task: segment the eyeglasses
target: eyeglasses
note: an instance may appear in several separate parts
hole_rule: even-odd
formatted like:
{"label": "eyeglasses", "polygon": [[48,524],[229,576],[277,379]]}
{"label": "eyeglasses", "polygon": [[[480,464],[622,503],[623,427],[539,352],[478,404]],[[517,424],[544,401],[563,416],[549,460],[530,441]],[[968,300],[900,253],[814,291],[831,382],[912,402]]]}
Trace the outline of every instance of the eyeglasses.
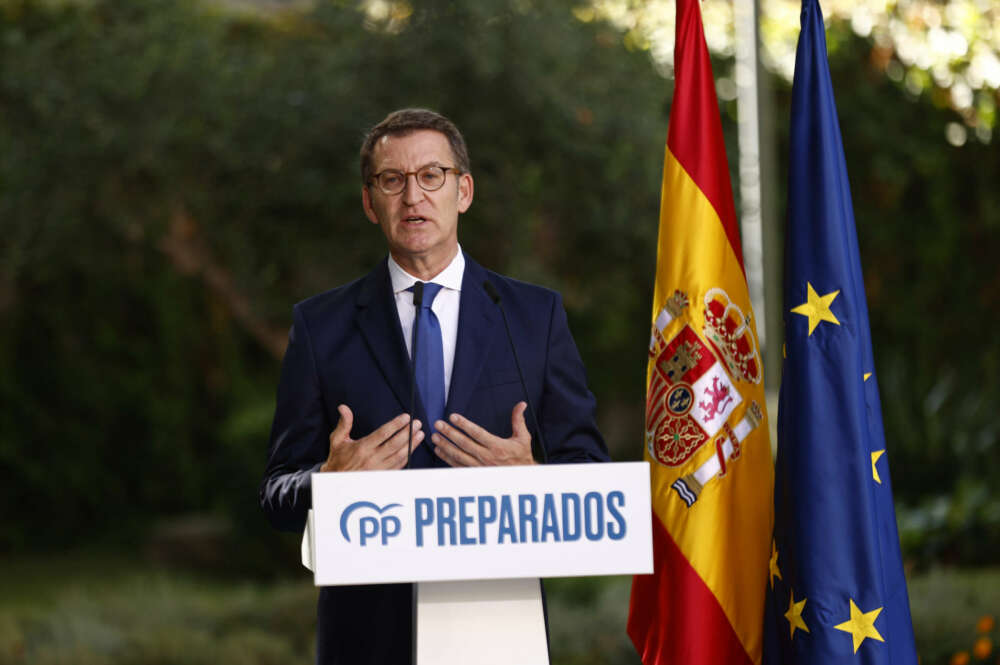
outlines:
{"label": "eyeglasses", "polygon": [[421,189],[428,192],[438,190],[445,184],[447,171],[453,171],[457,173],[461,173],[460,169],[453,167],[446,167],[435,165],[428,165],[412,172],[404,172],[392,169],[385,170],[372,176],[369,182],[373,182],[385,195],[396,195],[403,191],[410,175],[415,175],[417,183]]}

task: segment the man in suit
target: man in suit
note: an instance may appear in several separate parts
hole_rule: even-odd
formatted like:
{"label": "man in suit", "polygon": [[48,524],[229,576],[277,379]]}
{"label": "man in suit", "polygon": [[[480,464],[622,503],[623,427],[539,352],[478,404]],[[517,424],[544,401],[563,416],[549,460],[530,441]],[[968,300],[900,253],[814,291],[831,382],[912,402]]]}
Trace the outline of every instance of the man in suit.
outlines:
{"label": "man in suit", "polygon": [[[606,461],[609,455],[595,422],[595,399],[587,388],[584,370],[558,293],[489,272],[462,252],[457,239],[458,219],[472,204],[474,187],[465,141],[451,121],[429,110],[407,109],[394,112],[370,131],[361,149],[362,205],[368,220],[382,228],[390,255],[363,278],[296,304],[280,381],[266,469],[260,493],[260,503],[275,527],[301,533],[311,504],[310,473],[399,468],[429,467],[534,464],[531,441],[545,441],[541,457],[550,462]],[[318,606],[318,663],[395,665],[410,662],[412,647],[412,584],[322,587]],[[526,402],[498,306],[483,288],[486,281],[494,286],[507,315],[541,433],[530,431],[525,419]],[[411,405],[410,364],[414,327],[419,333],[416,352],[417,388],[413,424],[407,412]],[[424,281],[422,308],[415,308],[413,286]]]}

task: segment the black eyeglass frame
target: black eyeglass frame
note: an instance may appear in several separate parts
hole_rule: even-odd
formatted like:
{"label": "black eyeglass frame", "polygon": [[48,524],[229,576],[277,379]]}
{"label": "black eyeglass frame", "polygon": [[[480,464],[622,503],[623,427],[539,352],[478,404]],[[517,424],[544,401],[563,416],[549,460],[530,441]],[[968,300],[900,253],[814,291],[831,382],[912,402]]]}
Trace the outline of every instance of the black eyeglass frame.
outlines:
{"label": "black eyeglass frame", "polygon": [[[406,172],[400,171],[396,169],[387,169],[372,175],[367,182],[368,186],[374,185],[384,194],[388,196],[392,196],[400,194],[405,190],[409,180],[409,175],[418,176],[420,173],[429,169],[438,169],[442,171],[443,178],[440,185],[434,188],[429,188],[424,185],[419,177],[416,177],[417,184],[423,191],[430,192],[441,190],[447,180],[447,172],[452,171],[459,175],[465,173],[462,169],[455,167],[448,167],[435,164],[428,164],[414,171]],[[394,173],[403,176],[402,185],[398,191],[387,191],[379,182],[381,176],[388,173]]]}

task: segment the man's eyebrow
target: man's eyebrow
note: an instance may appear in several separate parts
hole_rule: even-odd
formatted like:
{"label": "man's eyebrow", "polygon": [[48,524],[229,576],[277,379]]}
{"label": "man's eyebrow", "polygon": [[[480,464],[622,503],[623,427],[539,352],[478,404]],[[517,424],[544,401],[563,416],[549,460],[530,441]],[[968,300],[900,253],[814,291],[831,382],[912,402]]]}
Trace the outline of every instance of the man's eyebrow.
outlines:
{"label": "man's eyebrow", "polygon": [[[437,160],[433,160],[417,167],[414,171],[417,171],[421,169],[429,166],[433,166],[444,167],[444,165],[441,161]],[[376,172],[383,172],[389,170],[398,171],[403,172],[401,171],[405,170],[400,167],[385,167]]]}

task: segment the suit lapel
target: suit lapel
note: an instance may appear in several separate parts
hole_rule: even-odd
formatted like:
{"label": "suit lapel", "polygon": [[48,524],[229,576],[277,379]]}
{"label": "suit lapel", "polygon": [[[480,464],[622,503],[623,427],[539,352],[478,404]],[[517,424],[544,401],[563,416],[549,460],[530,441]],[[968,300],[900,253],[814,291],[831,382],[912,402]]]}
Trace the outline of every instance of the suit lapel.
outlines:
{"label": "suit lapel", "polygon": [[[357,324],[370,349],[375,361],[404,411],[409,409],[410,399],[409,359],[407,355],[386,262],[384,259],[379,266],[367,275],[357,300],[358,313]],[[422,407],[417,400],[417,407],[422,413]]]}
{"label": "suit lapel", "polygon": [[477,384],[494,338],[502,323],[497,307],[487,296],[482,285],[487,276],[486,271],[466,254],[466,263],[462,284],[457,342],[448,399],[445,414],[465,412],[474,389]]}
{"label": "suit lapel", "polygon": [[[465,255],[466,263],[460,300],[458,333],[451,379],[445,413],[465,413],[494,340],[502,334],[503,323],[496,305],[487,296],[482,286],[488,275],[484,268]],[[401,410],[409,410],[410,397],[409,360],[407,355],[386,262],[384,261],[366,277],[357,300],[358,313],[357,324],[382,374],[398,400]],[[420,399],[417,395],[416,406],[418,417],[426,419]]]}

